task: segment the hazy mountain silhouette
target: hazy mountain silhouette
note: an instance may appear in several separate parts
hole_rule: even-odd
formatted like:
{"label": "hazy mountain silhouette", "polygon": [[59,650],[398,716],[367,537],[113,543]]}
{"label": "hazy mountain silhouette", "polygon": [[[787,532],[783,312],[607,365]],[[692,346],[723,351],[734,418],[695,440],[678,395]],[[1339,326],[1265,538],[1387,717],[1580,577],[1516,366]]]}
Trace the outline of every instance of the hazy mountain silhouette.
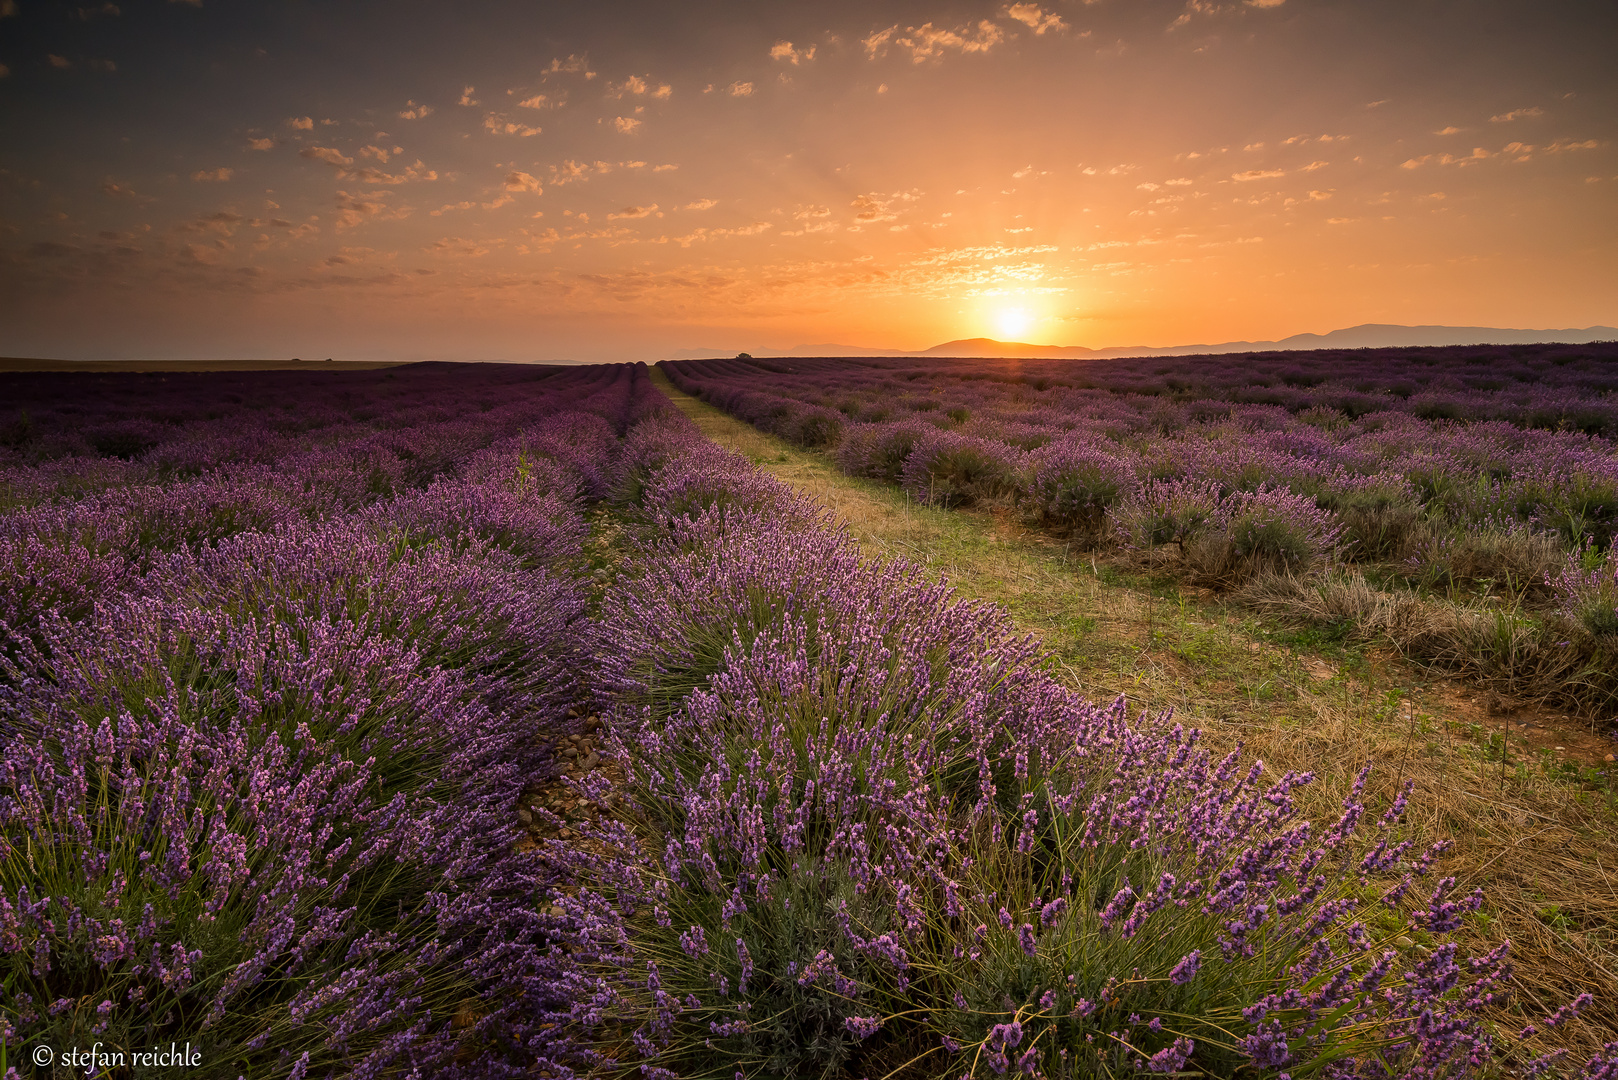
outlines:
{"label": "hazy mountain silhouette", "polygon": [[[1481,344],[1521,344],[1551,342],[1583,343],[1602,340],[1618,340],[1618,328],[1607,326],[1541,330],[1429,325],[1363,324],[1322,334],[1298,334],[1275,341],[1243,341],[1163,347],[1115,347],[1092,349],[1081,346],[1050,346],[982,338],[959,339],[917,351],[878,349],[831,343],[798,346],[784,352],[759,349],[756,355],[817,356],[919,356],[1055,358],[1097,358],[1331,348],[1371,348]],[[679,350],[672,358],[696,358],[734,355],[723,350]]]}

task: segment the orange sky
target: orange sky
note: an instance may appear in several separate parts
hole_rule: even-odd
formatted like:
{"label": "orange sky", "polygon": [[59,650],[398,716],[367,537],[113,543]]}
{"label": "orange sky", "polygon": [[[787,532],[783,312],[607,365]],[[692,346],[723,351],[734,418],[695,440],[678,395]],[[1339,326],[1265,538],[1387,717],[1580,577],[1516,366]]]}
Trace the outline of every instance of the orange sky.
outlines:
{"label": "orange sky", "polygon": [[335,356],[349,358],[651,359],[692,347],[761,352],[817,342],[914,349],[969,335],[1096,347],[1267,339],[1370,321],[1556,328],[1618,323],[1618,86],[1610,59],[1618,22],[1611,5],[1178,0],[776,5],[591,4],[563,17],[523,4],[285,4],[244,13],[212,0],[83,7],[0,1],[0,354],[75,357]]}

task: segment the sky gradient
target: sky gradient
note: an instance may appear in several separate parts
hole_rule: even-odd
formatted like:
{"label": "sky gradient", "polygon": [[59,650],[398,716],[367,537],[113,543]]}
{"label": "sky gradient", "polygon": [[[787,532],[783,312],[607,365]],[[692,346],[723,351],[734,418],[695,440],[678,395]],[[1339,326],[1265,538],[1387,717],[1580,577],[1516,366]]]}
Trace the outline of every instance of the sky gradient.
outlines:
{"label": "sky gradient", "polygon": [[652,359],[688,348],[762,352],[822,341],[909,350],[974,336],[1093,347],[1270,339],[1368,322],[1536,327],[1618,325],[1618,4],[1354,0],[1057,0],[1049,3],[555,4],[0,0],[0,354],[75,358]]}

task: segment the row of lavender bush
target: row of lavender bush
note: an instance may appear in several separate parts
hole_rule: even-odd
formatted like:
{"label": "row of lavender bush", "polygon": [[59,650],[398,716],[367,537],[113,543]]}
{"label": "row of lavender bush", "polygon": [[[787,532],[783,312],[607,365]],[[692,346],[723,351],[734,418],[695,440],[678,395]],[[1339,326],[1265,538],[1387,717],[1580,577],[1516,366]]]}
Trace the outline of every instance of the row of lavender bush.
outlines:
{"label": "row of lavender bush", "polygon": [[[1130,370],[1117,362],[863,359],[682,361],[664,365],[678,386],[762,428],[804,446],[828,448],[846,473],[901,483],[915,498],[946,506],[998,500],[1082,544],[1108,546],[1214,584],[1237,585],[1264,571],[1298,575],[1345,563],[1388,583],[1466,597],[1492,593],[1546,619],[1544,634],[1578,655],[1555,666],[1555,681],[1578,686],[1579,705],[1598,706],[1618,700],[1618,539],[1618,457],[1606,423],[1571,424],[1574,407],[1617,415],[1618,346],[1452,349],[1189,358],[1163,362],[1181,391],[1169,396],[1143,395]],[[1374,393],[1376,408],[1348,407],[1344,387],[1399,386],[1412,370],[1426,370],[1429,396]],[[1512,370],[1540,379],[1521,390],[1439,389],[1439,384],[1506,379]],[[1522,425],[1547,418],[1512,404],[1524,395],[1565,405],[1554,430]],[[1281,403],[1251,404],[1242,388],[1278,380],[1290,385]],[[1473,404],[1437,413],[1421,404],[1442,399]]]}
{"label": "row of lavender bush", "polygon": [[[1037,649],[994,608],[957,602],[907,567],[866,565],[816,507],[700,437],[635,367],[591,371],[401,370],[395,380],[429,385],[442,415],[397,410],[311,426],[269,467],[256,490],[232,461],[166,477],[146,472],[161,443],[130,455],[126,480],[46,493],[28,468],[106,478],[83,453],[8,466],[25,498],[4,515],[0,595],[16,597],[0,625],[0,1022],[6,1047],[202,1044],[205,1076],[1116,1076],[1202,1071],[1216,1075],[1455,1076],[1480,1072],[1502,1053],[1532,1073],[1553,1064],[1528,1041],[1494,1039],[1481,1015],[1502,994],[1503,954],[1463,960],[1447,937],[1475,903],[1448,879],[1417,887],[1439,851],[1416,857],[1397,827],[1406,794],[1369,811],[1362,776],[1325,832],[1297,820],[1291,794],[1308,776],[1263,783],[1262,766],[1210,758],[1178,724],[1082,701],[1044,675]],[[607,744],[627,776],[627,804],[601,772],[565,782],[616,815],[525,852],[513,812],[525,785],[551,774],[545,745],[586,701],[610,719]],[[343,463],[364,470],[378,447],[363,425],[442,455],[440,470],[382,492],[342,488]],[[584,589],[583,501],[610,495],[624,528],[625,564],[598,603]],[[1618,1043],[1578,1075],[1618,1076]],[[499,401],[465,418],[492,382]]]}
{"label": "row of lavender bush", "polygon": [[[632,431],[625,452],[624,514],[632,552],[600,608],[598,703],[612,719],[611,752],[624,763],[635,812],[547,846],[546,856],[573,879],[553,897],[601,963],[580,965],[597,990],[578,1010],[585,1060],[614,1073],[647,1077],[1122,1077],[1134,1075],[1459,1076],[1480,1072],[1504,1051],[1531,1076],[1553,1065],[1513,1039],[1498,1047],[1481,1015],[1502,996],[1506,950],[1467,960],[1447,938],[1480,898],[1456,894],[1454,878],[1419,886],[1443,845],[1417,855],[1398,828],[1409,786],[1377,814],[1367,808],[1364,772],[1344,800],[1342,817],[1323,831],[1297,819],[1292,794],[1309,775],[1264,782],[1262,764],[1212,758],[1173,720],[1085,702],[1044,674],[1037,647],[992,606],[957,601],[910,566],[868,564],[817,506],[702,438],[687,419],[668,413]],[[1606,1077],[1618,1070],[1617,1043],[1579,1073]],[[584,799],[610,799],[605,781],[577,785]]]}
{"label": "row of lavender bush", "polygon": [[[203,1076],[530,1076],[573,1007],[552,921],[535,902],[547,884],[541,864],[517,854],[513,806],[524,786],[549,768],[543,737],[566,729],[589,653],[580,499],[606,492],[622,432],[650,402],[644,369],[626,366],[582,371],[416,368],[371,377],[383,392],[367,405],[364,383],[258,376],[248,387],[241,409],[274,411],[282,438],[233,413],[210,421],[209,395],[222,388],[200,375],[167,402],[181,419],[109,471],[64,426],[61,444],[81,452],[7,464],[6,482],[26,495],[0,521],[0,972],[0,1036],[18,1062],[23,1048],[200,1046]],[[75,406],[73,378],[59,378],[60,414]],[[76,431],[105,429],[92,413]]]}

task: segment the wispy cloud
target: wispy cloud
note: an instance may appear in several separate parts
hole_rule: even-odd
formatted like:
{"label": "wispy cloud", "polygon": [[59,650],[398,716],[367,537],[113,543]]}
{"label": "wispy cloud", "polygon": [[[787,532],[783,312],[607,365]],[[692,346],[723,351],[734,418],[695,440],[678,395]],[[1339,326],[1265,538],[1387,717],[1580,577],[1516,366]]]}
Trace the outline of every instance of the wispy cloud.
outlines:
{"label": "wispy cloud", "polygon": [[608,88],[608,96],[615,98],[646,96],[663,101],[672,95],[672,87],[668,84],[653,85],[649,80],[650,76],[645,77],[632,75],[625,79],[623,83]]}
{"label": "wispy cloud", "polygon": [[201,182],[212,182],[216,183],[229,181],[234,174],[234,169],[227,167],[221,167],[211,170],[199,170],[192,173],[190,178],[194,181]]}
{"label": "wispy cloud", "polygon": [[1271,170],[1249,170],[1232,174],[1231,179],[1238,182],[1246,182],[1263,179],[1277,178],[1285,175],[1285,170],[1275,169]]}
{"label": "wispy cloud", "polygon": [[434,111],[432,106],[423,104],[418,105],[413,100],[409,100],[405,109],[398,112],[398,117],[402,119],[413,120],[424,118]]}
{"label": "wispy cloud", "polygon": [[1044,12],[1038,4],[1020,2],[1010,4],[1005,10],[1005,15],[1031,28],[1037,36],[1042,35],[1048,31],[1059,31],[1069,28],[1056,12]]}
{"label": "wispy cloud", "polygon": [[542,77],[571,74],[578,74],[587,80],[596,78],[596,72],[589,70],[587,59],[582,55],[571,54],[564,59],[556,58],[541,72]]}
{"label": "wispy cloud", "polygon": [[515,192],[531,192],[535,194],[542,194],[543,190],[539,180],[527,172],[521,171],[510,171],[504,179],[504,190]]}
{"label": "wispy cloud", "polygon": [[101,184],[99,190],[109,198],[128,200],[143,205],[149,204],[155,201],[152,197],[141,194],[130,187],[107,177]]}
{"label": "wispy cloud", "polygon": [[304,148],[299,152],[299,156],[306,159],[321,161],[339,168],[350,166],[354,163],[354,159],[343,154],[336,148],[315,146]]}
{"label": "wispy cloud", "polygon": [[987,52],[1004,40],[1004,31],[990,20],[980,20],[976,27],[963,27],[953,30],[939,28],[928,22],[919,27],[908,27],[901,33],[898,23],[860,40],[868,58],[875,59],[886,56],[890,49],[896,48],[909,54],[913,63],[940,60],[949,50],[963,54]]}
{"label": "wispy cloud", "polygon": [[646,206],[628,206],[616,211],[610,212],[606,215],[607,221],[630,219],[639,219],[648,217],[657,212],[658,208],[657,203]]}
{"label": "wispy cloud", "polygon": [[384,221],[402,219],[410,214],[410,208],[403,206],[395,207],[388,204],[387,200],[393,193],[386,191],[377,191],[354,194],[339,190],[336,201],[337,216],[335,226],[338,231],[344,231],[372,221]]}
{"label": "wispy cloud", "polygon": [[488,113],[484,120],[484,128],[492,133],[525,137],[531,137],[543,133],[540,127],[518,122],[496,113]]}
{"label": "wispy cloud", "polygon": [[772,59],[779,60],[784,60],[795,66],[814,59],[817,46],[811,45],[804,49],[798,49],[789,41],[782,40],[775,43],[772,47],[769,54]]}
{"label": "wispy cloud", "polygon": [[1490,122],[1499,123],[1511,122],[1523,118],[1534,118],[1544,115],[1544,110],[1538,106],[1515,109],[1511,111],[1495,115],[1490,117]]}
{"label": "wispy cloud", "polygon": [[287,126],[295,130],[312,131],[314,123],[311,117],[307,116],[290,118],[286,122]]}
{"label": "wispy cloud", "polygon": [[641,127],[643,122],[637,118],[620,116],[613,119],[613,126],[619,133],[626,134],[631,134]]}

